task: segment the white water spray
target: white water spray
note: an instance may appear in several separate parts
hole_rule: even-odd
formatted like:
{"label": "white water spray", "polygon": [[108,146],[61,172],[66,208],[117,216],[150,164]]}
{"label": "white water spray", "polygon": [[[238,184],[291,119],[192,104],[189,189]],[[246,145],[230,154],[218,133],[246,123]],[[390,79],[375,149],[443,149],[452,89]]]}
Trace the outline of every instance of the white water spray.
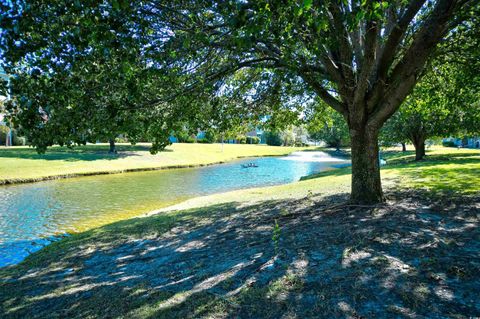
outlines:
{"label": "white water spray", "polygon": [[297,151],[299,152],[294,152],[289,155],[285,157],[280,158],[280,159],[285,160],[295,161],[310,162],[347,162],[348,160],[340,158],[333,157],[329,154],[325,152],[319,151]]}

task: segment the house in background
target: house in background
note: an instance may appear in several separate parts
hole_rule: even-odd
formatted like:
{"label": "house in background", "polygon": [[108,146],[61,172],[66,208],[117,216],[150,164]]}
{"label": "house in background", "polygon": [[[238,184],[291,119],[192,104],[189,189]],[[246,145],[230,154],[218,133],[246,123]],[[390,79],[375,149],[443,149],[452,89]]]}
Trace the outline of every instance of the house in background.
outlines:
{"label": "house in background", "polygon": [[255,129],[251,131],[246,133],[246,136],[249,137],[256,137],[260,138],[260,144],[264,144],[266,143],[264,133],[264,131],[258,128],[255,128]]}
{"label": "house in background", "polygon": [[452,142],[455,146],[459,147],[476,148],[480,148],[480,136],[476,136],[472,137],[459,138],[453,137],[445,138],[441,141],[446,142]]}
{"label": "house in background", "polygon": [[[5,116],[2,109],[0,107],[0,127],[3,127],[2,131],[5,131],[7,135],[5,139],[5,146],[11,146],[12,144],[12,131],[7,125],[7,124],[4,119]],[[9,80],[9,76],[5,73],[2,67],[0,65],[0,81],[7,81]],[[0,95],[0,106],[5,100],[9,97]]]}
{"label": "house in background", "polygon": [[[265,144],[266,142],[265,143],[264,131],[258,128],[256,128],[246,133],[245,134],[246,137],[256,137],[260,138],[260,144]],[[206,137],[206,132],[201,130],[200,129],[196,135],[192,135],[192,138],[195,138],[196,140],[203,139]],[[169,139],[171,143],[175,143],[179,142],[178,138],[176,137],[174,133],[172,133],[169,137]],[[235,144],[239,142],[235,139],[224,139],[223,143],[230,144]]]}
{"label": "house in background", "polygon": [[[197,134],[196,135],[192,135],[191,137],[196,139],[196,140],[205,138],[206,133],[203,131],[199,130]],[[172,143],[178,143],[179,141],[180,140],[176,137],[174,132],[173,131],[169,137],[169,141]]]}
{"label": "house in background", "polygon": [[480,137],[476,136],[478,137],[475,137],[467,138],[467,147],[472,148],[480,148]]}

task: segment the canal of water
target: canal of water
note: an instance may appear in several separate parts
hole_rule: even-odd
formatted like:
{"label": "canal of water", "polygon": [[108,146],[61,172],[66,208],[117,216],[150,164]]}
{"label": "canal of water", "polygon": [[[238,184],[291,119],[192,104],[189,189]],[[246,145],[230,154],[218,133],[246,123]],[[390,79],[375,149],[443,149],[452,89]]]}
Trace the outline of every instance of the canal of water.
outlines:
{"label": "canal of water", "polygon": [[[349,164],[345,161],[322,152],[297,152],[287,156],[244,159],[222,164],[199,168],[178,169],[95,176],[48,181],[29,184],[23,184],[0,187],[0,267],[21,261],[29,254],[41,248],[53,240],[55,235],[83,231],[96,226],[140,215],[146,212],[173,204],[192,197],[240,189],[297,182],[301,177]],[[243,168],[241,164],[254,163],[259,167]]]}

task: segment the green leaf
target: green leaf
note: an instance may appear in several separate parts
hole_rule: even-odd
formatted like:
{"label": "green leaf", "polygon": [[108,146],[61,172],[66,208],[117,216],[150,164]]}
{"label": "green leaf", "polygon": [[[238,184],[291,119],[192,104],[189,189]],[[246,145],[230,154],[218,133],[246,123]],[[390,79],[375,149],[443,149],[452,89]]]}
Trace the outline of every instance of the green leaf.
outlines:
{"label": "green leaf", "polygon": [[314,1],[310,0],[304,0],[303,5],[303,9],[305,10],[309,10],[312,6],[312,2]]}
{"label": "green leaf", "polygon": [[120,5],[118,1],[117,0],[113,0],[111,1],[112,7],[113,9],[118,10],[120,7]]}

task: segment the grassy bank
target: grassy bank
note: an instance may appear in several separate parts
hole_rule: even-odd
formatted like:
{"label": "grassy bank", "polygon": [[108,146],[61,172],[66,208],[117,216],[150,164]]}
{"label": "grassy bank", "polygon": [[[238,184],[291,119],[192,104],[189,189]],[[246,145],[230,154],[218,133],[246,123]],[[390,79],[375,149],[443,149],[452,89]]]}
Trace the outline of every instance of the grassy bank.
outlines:
{"label": "grassy bank", "polygon": [[440,149],[429,152],[426,161],[413,162],[411,153],[386,153],[388,165],[381,170],[388,202],[384,205],[361,207],[345,204],[348,197],[350,177],[349,169],[326,172],[308,180],[286,185],[237,191],[193,199],[150,216],[123,221],[85,232],[52,244],[16,266],[0,270],[0,317],[29,317],[52,318],[58,317],[191,318],[297,318],[338,317],[363,318],[418,317],[475,317],[480,315],[480,304],[478,300],[480,232],[479,227],[480,152],[471,150]]}
{"label": "grassy bank", "polygon": [[101,174],[144,170],[200,166],[223,162],[241,157],[285,155],[301,148],[287,147],[278,147],[262,145],[232,144],[225,144],[222,151],[222,144],[187,144],[177,143],[167,147],[164,151],[154,155],[150,154],[148,144],[142,144],[134,146],[123,144],[117,145],[118,155],[108,154],[108,145],[104,144],[82,146],[71,149],[59,147],[53,147],[48,149],[46,154],[37,154],[35,150],[27,147],[0,147],[0,184],[27,182],[49,179]]}

